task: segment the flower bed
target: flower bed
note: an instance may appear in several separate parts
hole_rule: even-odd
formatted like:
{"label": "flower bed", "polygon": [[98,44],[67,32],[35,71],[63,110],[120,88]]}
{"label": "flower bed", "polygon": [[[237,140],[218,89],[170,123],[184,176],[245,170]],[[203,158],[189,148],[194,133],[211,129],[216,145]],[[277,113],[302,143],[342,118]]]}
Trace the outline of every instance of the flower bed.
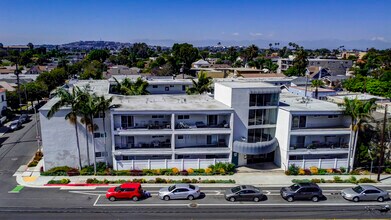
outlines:
{"label": "flower bed", "polygon": [[130,180],[121,179],[119,180],[113,180],[115,181],[105,179],[103,180],[99,180],[95,178],[90,178],[86,180],[87,185],[88,184],[120,184],[128,182],[143,183],[156,183],[160,184],[171,183],[217,183],[230,184],[234,184],[235,182],[236,181],[231,179],[227,180],[207,180],[189,179],[174,180],[170,179],[156,178],[151,180],[147,180],[142,178],[137,178]]}
{"label": "flower bed", "polygon": [[[308,169],[304,169],[294,165],[291,165],[285,173],[287,175],[339,175],[346,174],[346,168],[342,167],[339,169],[320,169],[314,166],[313,166]],[[352,171],[351,174],[356,175],[355,171]]]}
{"label": "flower bed", "polygon": [[[96,174],[99,175],[124,176],[158,176],[162,175],[169,176],[177,175],[186,176],[223,175],[233,175],[235,171],[235,165],[231,163],[216,163],[216,165],[212,165],[205,169],[194,169],[190,168],[186,170],[179,170],[178,168],[164,169],[154,169],[132,170],[114,170],[108,167],[106,167],[105,163],[97,163],[97,170]],[[41,175],[46,176],[63,176],[90,175],[94,175],[94,166],[88,166],[84,167],[79,171],[78,169],[66,166],[52,168],[45,172],[41,172]]]}
{"label": "flower bed", "polygon": [[28,167],[34,167],[38,164],[41,159],[42,159],[43,155],[42,151],[37,151],[35,154],[34,158],[33,159],[28,165]]}
{"label": "flower bed", "polygon": [[304,183],[308,182],[317,183],[350,183],[354,184],[363,183],[376,183],[377,181],[367,178],[363,178],[357,179],[356,177],[352,176],[350,178],[346,179],[342,179],[342,178],[338,176],[333,176],[335,177],[331,180],[326,180],[322,178],[320,179],[293,179],[292,182],[295,183]]}
{"label": "flower bed", "polygon": [[48,184],[66,184],[70,183],[70,180],[65,178],[64,179],[58,180],[52,180],[48,181],[47,185]]}

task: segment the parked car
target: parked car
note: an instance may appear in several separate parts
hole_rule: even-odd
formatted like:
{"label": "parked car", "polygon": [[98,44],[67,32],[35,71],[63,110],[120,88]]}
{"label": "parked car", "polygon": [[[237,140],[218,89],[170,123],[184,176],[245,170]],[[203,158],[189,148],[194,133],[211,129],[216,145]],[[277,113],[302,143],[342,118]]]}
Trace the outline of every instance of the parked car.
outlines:
{"label": "parked car", "polygon": [[356,202],[368,200],[376,200],[380,202],[382,202],[389,199],[389,195],[388,192],[371,185],[360,185],[353,188],[342,189],[341,193],[342,197],[348,200]]}
{"label": "parked car", "polygon": [[289,202],[293,202],[295,200],[311,200],[314,202],[318,202],[320,198],[324,197],[323,196],[322,191],[318,185],[314,183],[297,183],[297,184],[290,185],[292,186],[282,188],[280,191],[281,196]]}
{"label": "parked car", "polygon": [[243,201],[245,200],[258,202],[264,198],[265,196],[262,191],[260,189],[250,185],[242,185],[229,189],[228,188],[225,192],[225,199],[231,201],[231,202],[238,201]]}
{"label": "parked car", "polygon": [[25,115],[22,115],[19,117],[19,121],[22,123],[24,123],[28,121],[29,119],[28,115],[24,114]]}
{"label": "parked car", "polygon": [[200,195],[200,191],[199,187],[194,185],[188,184],[178,184],[160,189],[158,194],[159,198],[167,201],[171,199],[185,199],[192,200],[198,198]]}
{"label": "parked car", "polygon": [[114,201],[118,199],[132,199],[133,201],[137,201],[144,196],[144,192],[142,188],[140,183],[124,183],[117,187],[113,187],[109,189],[108,190],[105,197],[111,201]]}
{"label": "parked car", "polygon": [[14,120],[14,122],[13,120],[9,126],[9,129],[13,131],[17,130],[17,129],[21,128],[22,124],[20,120]]}

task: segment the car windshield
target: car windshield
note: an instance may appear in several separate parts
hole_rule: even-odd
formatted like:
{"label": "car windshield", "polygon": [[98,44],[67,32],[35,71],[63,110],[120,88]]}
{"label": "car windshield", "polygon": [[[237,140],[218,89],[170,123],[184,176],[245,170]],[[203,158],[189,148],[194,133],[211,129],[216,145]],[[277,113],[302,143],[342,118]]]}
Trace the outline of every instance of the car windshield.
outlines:
{"label": "car windshield", "polygon": [[176,190],[176,186],[174,185],[172,186],[171,186],[167,189],[170,191],[174,190],[175,188]]}
{"label": "car windshield", "polygon": [[236,187],[232,188],[232,192],[235,193],[239,192],[241,189],[239,185],[238,187]]}
{"label": "car windshield", "polygon": [[353,190],[354,192],[359,193],[363,192],[364,189],[360,186],[356,186],[358,187],[354,187]]}
{"label": "car windshield", "polygon": [[290,186],[290,189],[293,191],[295,191],[299,189],[301,187],[297,184],[294,184]]}

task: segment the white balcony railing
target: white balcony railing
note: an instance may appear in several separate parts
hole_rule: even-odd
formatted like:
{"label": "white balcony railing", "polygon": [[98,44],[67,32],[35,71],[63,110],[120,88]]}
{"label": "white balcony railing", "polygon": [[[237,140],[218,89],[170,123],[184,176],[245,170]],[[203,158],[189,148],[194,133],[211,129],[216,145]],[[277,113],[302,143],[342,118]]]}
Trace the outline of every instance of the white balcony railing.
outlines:
{"label": "white balcony railing", "polygon": [[183,170],[191,168],[196,169],[204,169],[211,165],[213,165],[219,162],[228,163],[230,162],[229,159],[224,159],[218,158],[220,159],[187,159],[165,160],[123,160],[114,162],[114,169],[121,170],[131,170],[154,169],[160,169],[177,168]]}
{"label": "white balcony railing", "polygon": [[347,158],[337,158],[333,159],[313,159],[293,160],[289,160],[288,163],[288,167],[286,167],[286,170],[289,166],[293,165],[306,169],[308,169],[313,166],[323,169],[330,169],[328,168],[338,169],[341,167],[342,167],[346,168],[348,165]]}

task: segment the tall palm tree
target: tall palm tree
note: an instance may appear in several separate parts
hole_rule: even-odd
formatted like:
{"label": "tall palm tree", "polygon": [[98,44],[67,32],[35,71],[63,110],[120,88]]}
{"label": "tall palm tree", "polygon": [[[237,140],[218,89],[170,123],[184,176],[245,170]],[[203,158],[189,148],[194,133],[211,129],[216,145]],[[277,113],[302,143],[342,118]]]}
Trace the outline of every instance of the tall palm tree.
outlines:
{"label": "tall palm tree", "polygon": [[211,91],[211,87],[212,83],[213,83],[212,78],[207,76],[206,72],[202,71],[198,74],[198,80],[196,81],[192,79],[193,85],[193,87],[189,88],[187,88],[186,92],[188,95],[201,94]]}
{"label": "tall palm tree", "polygon": [[78,98],[79,94],[76,88],[74,86],[71,93],[66,90],[62,88],[58,89],[56,93],[60,100],[54,104],[48,112],[47,115],[48,119],[51,119],[54,115],[55,113],[59,111],[61,107],[67,106],[71,107],[70,111],[67,115],[66,113],[65,119],[70,121],[70,123],[74,125],[75,129],[76,138],[78,155],[79,165],[80,170],[82,166],[79,141],[78,130],[77,117],[79,113],[79,100]]}
{"label": "tall palm tree", "polygon": [[103,121],[104,140],[105,154],[105,159],[106,165],[108,165],[108,161],[107,158],[108,154],[106,146],[106,141],[107,137],[106,132],[106,127],[105,123],[106,111],[108,111],[111,105],[113,98],[114,97],[111,97],[107,99],[103,96],[99,96],[97,99],[97,103],[96,103],[98,110],[98,111],[102,113]]}
{"label": "tall palm tree", "polygon": [[132,82],[129,78],[125,78],[122,82],[119,82],[115,77],[114,79],[116,82],[115,90],[121,94],[124,95],[146,95],[150,94],[147,89],[148,85],[149,85],[147,81],[144,80],[140,77],[139,76],[135,82]]}
{"label": "tall palm tree", "polygon": [[352,99],[348,99],[346,96],[344,99],[344,103],[339,105],[344,107],[344,114],[351,117],[351,132],[349,144],[348,163],[348,173],[352,169],[354,165],[358,136],[360,130],[363,130],[365,124],[372,119],[371,113],[376,109],[376,106],[374,98],[368,101],[363,101],[356,99],[358,98]]}
{"label": "tall palm tree", "polygon": [[324,86],[324,82],[322,80],[316,79],[314,80],[312,80],[311,83],[311,87],[314,87],[315,89],[315,98],[318,99],[318,88],[322,86]]}

